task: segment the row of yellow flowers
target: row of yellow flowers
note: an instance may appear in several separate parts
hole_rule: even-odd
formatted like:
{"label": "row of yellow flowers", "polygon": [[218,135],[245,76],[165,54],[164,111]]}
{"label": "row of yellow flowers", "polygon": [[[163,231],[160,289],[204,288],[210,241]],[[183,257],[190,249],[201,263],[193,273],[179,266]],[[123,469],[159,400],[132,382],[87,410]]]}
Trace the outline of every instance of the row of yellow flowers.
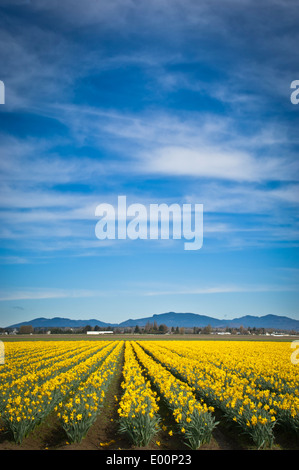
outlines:
{"label": "row of yellow flowers", "polygon": [[[298,388],[298,369],[291,364],[286,343],[216,342],[195,342],[197,343],[173,342],[159,346],[155,343],[146,342],[146,349],[159,361],[180,377],[196,390],[197,394],[223,411],[226,417],[238,423],[245,433],[249,434],[253,441],[258,447],[272,445],[274,438],[273,429],[276,421],[298,432],[298,400],[296,392]],[[266,379],[271,377],[271,370],[275,370],[275,374],[281,373],[281,379],[272,381]]]}
{"label": "row of yellow flowers", "polygon": [[[1,369],[0,394],[2,405],[8,395],[10,398],[15,394],[19,395],[20,391],[24,390],[28,393],[32,389],[59,373],[86,359],[90,355],[100,347],[94,345],[90,348],[90,344],[78,345],[78,348],[74,347],[74,342],[69,342],[65,345],[62,344],[57,350],[57,341],[52,346],[53,350],[51,351],[47,342],[38,345],[35,355],[28,354],[24,358],[16,357],[14,354],[10,355],[6,354],[5,369]],[[25,343],[22,347],[26,350],[29,343]],[[34,354],[34,350],[29,352]]]}
{"label": "row of yellow flowers", "polygon": [[43,367],[38,367],[35,374],[32,370],[29,374],[25,374],[12,382],[7,389],[6,384],[2,384],[0,388],[1,403],[2,403],[0,415],[6,426],[12,433],[16,442],[20,443],[34,428],[38,424],[53,410],[54,406],[70,392],[83,378],[88,376],[97,365],[102,361],[107,349],[111,348],[112,342],[107,341],[91,345],[88,341],[85,349],[78,354],[72,355],[66,359],[61,356],[46,372]]}
{"label": "row of yellow flowers", "polygon": [[164,367],[151,358],[144,350],[139,343],[133,342],[133,347],[138,359],[148,374],[153,384],[154,384],[172,412],[174,418],[179,430],[183,435],[187,445],[193,449],[199,448],[202,444],[210,441],[213,430],[217,424],[213,415],[212,416],[213,407],[209,407],[202,401],[198,401],[195,397],[193,391],[190,386],[178,379]]}
{"label": "row of yellow flowers", "polygon": [[95,420],[102,408],[107,389],[113,377],[117,370],[121,354],[124,346],[124,341],[119,342],[115,342],[107,348],[102,351],[103,362],[85,379],[85,374],[78,376],[80,382],[77,388],[71,392],[67,401],[61,401],[55,409],[70,442],[79,442],[83,439]]}
{"label": "row of yellow flowers", "polygon": [[17,380],[21,378],[21,383],[31,374],[35,374],[40,370],[42,374],[52,369],[57,362],[79,354],[90,349],[90,345],[85,341],[80,341],[76,342],[72,341],[38,341],[34,342],[21,342],[11,343],[7,342],[5,345],[5,364],[1,367],[0,384],[2,391],[4,387],[10,388],[18,384]]}
{"label": "row of yellow flowers", "polygon": [[291,360],[291,345],[289,342],[251,341],[235,341],[209,342],[201,342],[180,344],[180,354],[184,354],[196,358],[204,363],[211,363],[224,370],[232,371],[237,375],[252,379],[259,388],[270,388],[277,393],[291,393],[295,396],[299,397],[298,381],[298,368]]}
{"label": "row of yellow flowers", "polygon": [[292,432],[299,433],[299,367],[291,361],[291,344],[287,342],[234,342],[226,341],[221,345],[209,343],[204,345],[191,346],[187,349],[185,344],[180,350],[180,354],[200,360],[202,365],[207,364],[209,368],[211,363],[219,368],[229,376],[233,376],[238,380],[243,379],[246,385],[246,393],[250,395],[257,404],[263,403],[267,409],[271,409],[277,420],[277,424]]}
{"label": "row of yellow flowers", "polygon": [[158,405],[157,393],[152,390],[150,382],[146,380],[141,367],[136,359],[131,342],[127,341],[125,345],[124,362],[124,366],[122,371],[123,379],[121,386],[124,391],[119,404],[118,412],[120,419],[120,432],[126,434],[134,445],[141,446],[147,446],[159,428]]}

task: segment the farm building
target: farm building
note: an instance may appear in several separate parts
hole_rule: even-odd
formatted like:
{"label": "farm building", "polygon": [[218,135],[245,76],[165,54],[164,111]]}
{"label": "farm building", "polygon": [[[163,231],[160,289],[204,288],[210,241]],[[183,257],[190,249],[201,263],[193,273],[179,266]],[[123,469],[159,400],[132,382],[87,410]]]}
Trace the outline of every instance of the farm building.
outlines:
{"label": "farm building", "polygon": [[113,334],[113,331],[109,331],[111,330],[107,331],[89,331],[85,332],[89,335],[93,335],[106,334]]}

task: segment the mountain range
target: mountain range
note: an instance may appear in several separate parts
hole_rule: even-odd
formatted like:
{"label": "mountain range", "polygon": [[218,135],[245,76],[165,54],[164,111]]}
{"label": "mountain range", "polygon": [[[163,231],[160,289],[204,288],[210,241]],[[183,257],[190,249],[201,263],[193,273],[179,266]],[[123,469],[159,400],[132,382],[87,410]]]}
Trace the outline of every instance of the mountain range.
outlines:
{"label": "mountain range", "polygon": [[285,316],[267,315],[261,317],[248,315],[230,320],[224,319],[217,319],[209,316],[191,313],[183,313],[167,312],[169,313],[155,314],[149,317],[134,319],[129,319],[118,324],[114,323],[107,323],[96,319],[80,320],[74,320],[60,317],[48,318],[36,318],[32,320],[11,325],[6,328],[18,328],[23,325],[32,325],[33,328],[40,327],[51,328],[49,327],[72,328],[76,328],[83,327],[87,325],[93,327],[97,326],[102,327],[126,327],[145,326],[148,322],[152,323],[156,322],[158,326],[163,323],[169,327],[204,327],[208,325],[214,328],[234,327],[238,329],[241,325],[245,328],[249,327],[264,328],[270,328],[278,330],[294,330],[299,331],[299,321]]}

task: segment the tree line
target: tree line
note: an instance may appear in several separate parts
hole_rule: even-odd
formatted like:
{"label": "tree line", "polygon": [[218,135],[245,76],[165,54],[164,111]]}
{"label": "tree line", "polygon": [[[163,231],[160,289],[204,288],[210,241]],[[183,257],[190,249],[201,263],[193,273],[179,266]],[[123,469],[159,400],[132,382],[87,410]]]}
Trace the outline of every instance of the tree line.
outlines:
{"label": "tree line", "polygon": [[[86,334],[87,331],[112,331],[116,334],[176,334],[180,335],[189,334],[200,334],[207,335],[217,333],[223,333],[235,335],[262,335],[274,333],[275,330],[267,328],[260,328],[252,327],[245,328],[241,326],[238,328],[233,328],[227,327],[221,330],[210,325],[203,327],[183,327],[175,326],[169,327],[165,324],[158,324],[155,320],[154,323],[148,322],[143,326],[135,325],[136,326],[116,327],[101,327],[97,325],[93,327],[89,325],[82,327],[73,328],[65,327],[34,327],[31,325],[22,325],[15,331],[19,334]],[[0,334],[11,333],[13,329],[0,328]],[[282,330],[281,333],[286,333],[295,335],[299,332]]]}

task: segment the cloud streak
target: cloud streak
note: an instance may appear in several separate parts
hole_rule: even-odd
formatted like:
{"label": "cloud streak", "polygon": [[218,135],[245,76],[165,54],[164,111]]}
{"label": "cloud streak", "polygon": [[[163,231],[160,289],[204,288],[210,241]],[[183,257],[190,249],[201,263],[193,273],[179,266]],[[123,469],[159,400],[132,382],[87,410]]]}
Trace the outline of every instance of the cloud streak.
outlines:
{"label": "cloud streak", "polygon": [[32,300],[56,299],[69,298],[77,298],[92,297],[102,295],[101,292],[89,290],[75,289],[53,289],[33,288],[35,289],[26,290],[4,291],[0,292],[0,301]]}
{"label": "cloud streak", "polygon": [[281,291],[286,292],[298,291],[298,286],[265,285],[251,286],[229,285],[219,285],[215,286],[196,288],[190,288],[188,287],[184,288],[178,287],[171,290],[167,290],[163,291],[161,290],[151,291],[143,294],[146,296],[162,296],[185,295],[189,296],[192,295],[211,295],[218,294],[251,293],[274,292],[279,292]]}

